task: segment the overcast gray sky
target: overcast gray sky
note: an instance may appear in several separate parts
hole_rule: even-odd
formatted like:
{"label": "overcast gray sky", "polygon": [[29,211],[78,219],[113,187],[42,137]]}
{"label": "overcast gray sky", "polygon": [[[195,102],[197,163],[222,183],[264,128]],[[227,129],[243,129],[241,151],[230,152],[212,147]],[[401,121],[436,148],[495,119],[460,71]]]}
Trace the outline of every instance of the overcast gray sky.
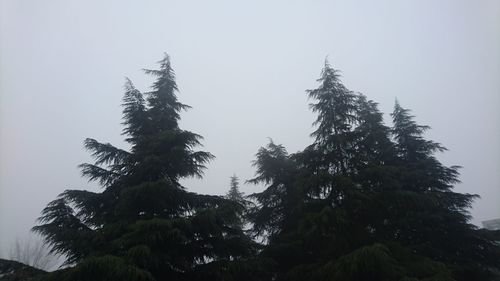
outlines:
{"label": "overcast gray sky", "polygon": [[[121,134],[121,101],[125,75],[143,90],[147,90],[152,80],[141,72],[140,68],[156,68],[165,51],[170,54],[180,90],[179,100],[194,107],[182,115],[182,127],[205,136],[205,149],[216,155],[203,180],[188,180],[183,183],[192,191],[222,195],[229,188],[229,177],[234,173],[243,180],[251,178],[254,173],[251,163],[258,148],[267,143],[267,136],[285,145],[290,152],[296,152],[312,142],[309,136],[314,115],[309,111],[305,90],[314,88],[327,54],[334,67],[341,70],[345,84],[352,90],[361,92],[379,103],[383,112],[390,113],[396,97],[404,107],[411,108],[420,123],[430,125],[429,138],[444,144],[450,151],[438,156],[444,163],[462,165],[461,181],[455,190],[482,195],[473,208],[474,223],[500,216],[500,1],[436,0],[412,1],[255,1],[44,1],[0,0],[0,256],[6,256],[16,237],[27,236],[42,208],[65,189],[88,189],[98,191],[99,187],[82,179],[76,166],[91,159],[81,145],[86,136],[125,147]],[[243,185],[242,190],[248,193],[256,191],[256,187]]]}

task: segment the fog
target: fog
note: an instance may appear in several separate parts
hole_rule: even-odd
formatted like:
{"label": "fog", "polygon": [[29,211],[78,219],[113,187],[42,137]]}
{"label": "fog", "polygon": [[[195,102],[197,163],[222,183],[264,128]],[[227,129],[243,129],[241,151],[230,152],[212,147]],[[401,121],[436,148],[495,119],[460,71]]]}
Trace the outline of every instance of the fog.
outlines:
{"label": "fog", "polygon": [[[437,157],[446,164],[463,166],[457,191],[481,195],[472,209],[473,223],[500,216],[500,1],[467,1],[196,1],[42,1],[2,0],[0,4],[0,257],[6,257],[17,236],[26,238],[44,206],[65,189],[87,189],[97,191],[101,188],[81,177],[77,165],[91,160],[82,143],[88,137],[126,148],[121,131],[121,101],[125,77],[129,77],[140,90],[147,91],[152,79],[141,72],[141,68],[156,68],[165,51],[171,56],[180,91],[177,97],[193,108],[182,114],[181,128],[204,135],[204,149],[218,157],[210,163],[203,179],[188,179],[182,182],[191,191],[223,195],[229,188],[229,177],[235,173],[243,181],[255,175],[251,163],[258,148],[267,143],[269,137],[293,153],[310,144],[314,115],[309,109],[305,89],[314,89],[326,56],[334,68],[342,70],[343,80],[349,89],[363,93],[379,103],[387,122],[396,97],[403,106],[411,109],[418,122],[432,127],[427,136],[450,149]],[[260,189],[244,183],[240,188],[247,194]]]}

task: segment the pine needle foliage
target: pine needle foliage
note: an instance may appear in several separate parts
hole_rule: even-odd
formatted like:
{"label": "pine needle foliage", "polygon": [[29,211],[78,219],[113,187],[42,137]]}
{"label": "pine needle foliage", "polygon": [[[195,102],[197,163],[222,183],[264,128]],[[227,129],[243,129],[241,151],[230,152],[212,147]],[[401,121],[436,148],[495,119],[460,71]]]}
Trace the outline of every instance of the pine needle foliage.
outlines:
{"label": "pine needle foliage", "polygon": [[[237,202],[217,196],[205,195],[189,192],[178,182],[185,177],[201,177],[207,164],[214,156],[208,152],[195,150],[201,145],[202,136],[179,128],[180,112],[190,107],[177,100],[177,87],[169,56],[165,55],[158,70],[144,70],[146,74],[152,75],[155,79],[150,91],[143,93],[136,89],[130,79],[126,79],[123,101],[123,135],[131,147],[128,151],[93,139],[85,139],[84,145],[96,161],[80,165],[82,175],[92,181],[97,181],[103,188],[103,192],[93,192],[82,190],[67,190],[47,205],[33,230],[43,235],[54,253],[65,255],[70,267],[47,276],[45,280],[202,280],[204,276],[214,275],[223,268],[233,268],[237,260],[249,259],[255,251],[255,243],[245,235],[240,226],[240,220],[244,207]],[[226,280],[232,280],[233,273],[229,272]]]}
{"label": "pine needle foliage", "polygon": [[314,142],[303,150],[289,155],[283,146],[272,142],[258,151],[255,159],[256,177],[249,182],[266,185],[264,191],[249,195],[257,204],[249,210],[253,235],[266,238],[267,243],[258,256],[263,259],[275,261],[272,280],[491,280],[500,272],[500,249],[494,234],[470,224],[469,208],[477,195],[454,192],[453,188],[459,181],[458,166],[445,167],[434,154],[446,150],[441,144],[425,139],[424,134],[430,127],[417,124],[410,111],[396,102],[392,116],[393,127],[386,126],[376,103],[362,94],[349,91],[340,80],[340,74],[326,61],[316,89],[306,91],[312,101],[310,108],[317,114],[316,129],[312,134]]}
{"label": "pine needle foliage", "polygon": [[[177,100],[178,89],[169,57],[165,55],[158,70],[144,70],[156,79],[149,92],[142,93],[127,78],[123,100],[123,134],[131,149],[126,150],[92,139],[85,139],[84,145],[94,158],[94,162],[81,164],[82,175],[102,185],[103,191],[66,190],[45,207],[34,231],[42,234],[54,253],[66,256],[68,268],[43,276],[44,280],[186,280],[262,281],[435,280],[496,280],[500,271],[500,233],[478,228],[470,223],[469,208],[478,195],[455,192],[454,187],[459,181],[459,166],[444,166],[435,155],[446,150],[442,145],[425,138],[425,133],[430,127],[418,124],[411,112],[396,102],[392,116],[392,126],[386,125],[376,103],[360,93],[352,92],[342,83],[340,73],[326,61],[315,89],[307,91],[312,111],[317,114],[311,144],[301,151],[290,154],[285,147],[272,141],[258,150],[255,161],[256,175],[247,182],[266,186],[263,191],[244,196],[239,190],[239,178],[232,176],[229,193],[223,197],[189,192],[179,182],[185,177],[201,177],[206,165],[214,156],[208,152],[197,150],[203,137],[179,128],[180,113],[190,107]],[[250,225],[249,235],[241,228]]]}
{"label": "pine needle foliage", "polygon": [[240,191],[239,184],[239,178],[235,175],[234,175],[230,177],[230,188],[226,195],[226,198],[237,202],[243,202],[245,201],[244,197],[244,193]]}

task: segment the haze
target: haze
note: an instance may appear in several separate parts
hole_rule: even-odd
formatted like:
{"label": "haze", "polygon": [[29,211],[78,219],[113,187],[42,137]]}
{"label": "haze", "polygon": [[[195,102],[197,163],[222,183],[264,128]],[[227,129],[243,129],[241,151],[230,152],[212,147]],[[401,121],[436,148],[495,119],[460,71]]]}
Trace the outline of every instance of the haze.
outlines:
{"label": "haze", "polygon": [[[157,68],[156,62],[167,52],[171,57],[180,90],[178,98],[193,108],[182,115],[181,127],[205,136],[204,148],[218,157],[208,166],[204,179],[190,179],[183,182],[190,191],[222,195],[229,189],[229,177],[234,173],[243,181],[255,175],[251,163],[258,148],[268,142],[268,136],[294,153],[311,143],[313,114],[309,110],[305,89],[314,89],[326,56],[334,67],[342,71],[344,83],[352,90],[361,92],[379,103],[387,122],[396,97],[404,107],[412,109],[418,122],[432,127],[428,137],[445,145],[450,150],[437,156],[447,165],[462,165],[461,182],[455,190],[482,195],[472,209],[473,223],[500,217],[500,1],[434,1],[65,1],[39,1],[1,0],[0,5],[0,257],[6,257],[16,237],[25,238],[45,205],[66,189],[101,190],[98,186],[81,178],[77,165],[91,160],[81,143],[88,137],[126,148],[121,132],[121,102],[124,78],[129,76],[139,89],[147,91],[152,79],[142,73],[141,68]],[[240,188],[248,194],[260,189],[244,183]]]}

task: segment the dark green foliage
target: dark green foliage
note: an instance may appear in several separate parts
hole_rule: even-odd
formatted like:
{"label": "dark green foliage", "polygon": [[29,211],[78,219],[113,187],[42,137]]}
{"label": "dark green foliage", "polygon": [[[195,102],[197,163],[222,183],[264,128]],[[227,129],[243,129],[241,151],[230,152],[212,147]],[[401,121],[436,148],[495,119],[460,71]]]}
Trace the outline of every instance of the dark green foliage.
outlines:
{"label": "dark green foliage", "polygon": [[19,262],[10,260],[0,259],[0,281],[34,281],[41,280],[39,279],[47,273],[42,270],[35,268]]}
{"label": "dark green foliage", "polygon": [[[320,78],[318,89],[308,90],[312,110],[318,114],[313,143],[297,153],[289,154],[284,146],[271,142],[258,150],[254,164],[257,174],[249,183],[266,185],[262,192],[252,194],[243,199],[237,176],[231,177],[231,187],[226,197],[189,193],[178,181],[186,177],[201,177],[206,164],[213,157],[210,153],[196,150],[202,140],[201,136],[179,128],[180,111],[189,108],[176,99],[177,86],[169,58],[165,56],[158,70],[145,70],[156,78],[150,92],[143,94],[127,79],[123,101],[124,136],[131,147],[128,151],[91,139],[85,140],[84,144],[96,161],[80,165],[83,175],[103,186],[103,192],[67,190],[45,208],[34,230],[42,234],[55,252],[66,255],[69,268],[44,276],[45,280],[187,280],[289,281],[314,280],[323,281],[372,280],[493,280],[500,271],[499,233],[480,229],[471,224],[468,211],[476,195],[453,192],[453,187],[459,180],[458,166],[446,167],[436,158],[435,153],[446,150],[440,144],[425,139],[424,134],[430,127],[417,124],[409,111],[396,103],[392,116],[393,127],[386,126],[376,103],[365,96],[348,90],[342,83],[338,72],[326,62]],[[264,243],[258,246],[241,228],[250,221],[252,237]]]}
{"label": "dark green foliage", "polygon": [[234,176],[230,177],[230,188],[226,195],[226,198],[237,202],[243,202],[244,200],[244,194],[239,189],[239,179],[236,175],[232,175]]}
{"label": "dark green foliage", "polygon": [[61,270],[48,275],[41,279],[41,281],[49,280],[68,281],[85,281],[89,280],[100,281],[116,280],[131,281],[151,281],[155,280],[149,272],[140,269],[131,264],[127,264],[124,259],[113,256],[102,256],[100,257],[90,257],[79,263],[77,267]]}
{"label": "dark green foliage", "polygon": [[267,189],[260,193],[250,195],[249,197],[258,202],[255,206],[249,210],[249,217],[253,224],[253,230],[254,236],[260,236],[265,235],[272,238],[285,228],[289,224],[293,223],[293,215],[300,206],[301,195],[292,193],[296,191],[292,186],[296,169],[294,161],[291,159],[286,150],[282,145],[276,145],[271,141],[266,147],[260,148],[257,154],[257,160],[254,161],[254,165],[257,169],[257,177],[248,181],[251,183],[257,184],[262,183],[268,185]]}
{"label": "dark green foliage", "polygon": [[131,147],[129,151],[119,149],[108,143],[101,143],[93,139],[86,139],[84,144],[96,161],[80,165],[83,176],[100,183],[105,189],[100,193],[78,190],[67,190],[45,208],[34,230],[43,235],[53,251],[67,256],[67,264],[74,267],[48,275],[47,280],[194,280],[193,276],[209,275],[218,270],[208,265],[217,264],[230,268],[240,258],[247,258],[255,252],[255,243],[245,235],[240,225],[241,215],[245,208],[242,204],[218,196],[202,195],[186,191],[179,183],[180,179],[194,176],[201,177],[206,163],[214,157],[209,153],[195,150],[200,144],[201,136],[178,128],[179,112],[189,107],[177,101],[175,77],[169,59],[167,55],[160,63],[160,70],[144,70],[156,78],[151,91],[144,95],[127,79],[123,101],[124,134]]}
{"label": "dark green foliage", "polygon": [[321,85],[316,89],[312,90],[308,90],[309,97],[318,102],[310,104],[312,111],[318,113],[318,117],[314,123],[318,127],[312,134],[315,138],[314,148],[321,151],[322,157],[319,161],[322,165],[318,168],[326,169],[335,173],[340,171],[346,172],[352,167],[348,157],[354,153],[353,146],[354,134],[351,129],[356,121],[356,96],[350,91],[340,82],[338,71],[334,70],[326,60],[325,65],[322,71],[321,78],[317,80]]}
{"label": "dark green foliage", "polygon": [[492,233],[485,230],[479,230],[469,222],[468,210],[476,195],[455,193],[452,186],[458,182],[458,166],[446,167],[439,162],[433,153],[446,150],[439,144],[425,139],[423,134],[430,127],[418,125],[408,111],[396,103],[393,114],[393,128],[383,125],[383,116],[376,103],[367,99],[364,95],[351,92],[340,82],[338,72],[326,63],[319,80],[321,86],[307,92],[314,101],[310,106],[318,115],[316,122],[317,128],[312,135],[316,140],[303,151],[289,155],[283,146],[272,143],[258,151],[256,160],[257,176],[250,182],[267,184],[266,190],[250,195],[256,202],[256,207],[249,209],[254,235],[266,237],[268,242],[260,254],[261,258],[274,260],[277,265],[274,270],[275,280],[490,280],[500,268],[500,250]]}

